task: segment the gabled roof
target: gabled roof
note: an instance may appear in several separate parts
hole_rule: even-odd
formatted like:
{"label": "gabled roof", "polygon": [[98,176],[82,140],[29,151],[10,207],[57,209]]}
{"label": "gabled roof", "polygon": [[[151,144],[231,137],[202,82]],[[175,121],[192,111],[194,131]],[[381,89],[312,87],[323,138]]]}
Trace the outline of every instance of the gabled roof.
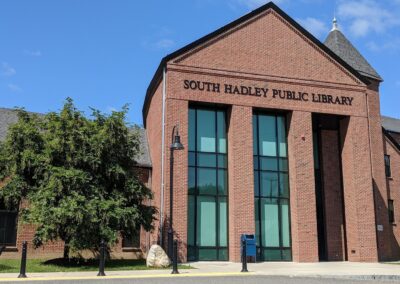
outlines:
{"label": "gabled roof", "polygon": [[[143,127],[135,126],[130,129],[131,132],[136,131],[139,133],[140,145],[140,152],[136,158],[136,161],[139,167],[147,167],[149,168],[152,167],[147,137],[146,131]],[[18,122],[18,118],[17,111],[13,109],[0,108],[0,141],[4,141],[6,137],[8,129],[14,123]],[[38,115],[42,115],[44,114],[36,113]]]}
{"label": "gabled roof", "polygon": [[361,74],[365,76],[379,81],[383,81],[381,77],[377,72],[360,53],[344,35],[341,31],[337,29],[333,29],[329,34],[327,38],[324,43],[329,48],[346,62],[353,68]]}
{"label": "gabled roof", "polygon": [[350,65],[320,41],[277,6],[272,2],[268,3],[232,22],[201,38],[166,56],[162,59],[148,87],[142,111],[144,125],[146,122],[146,118],[148,109],[152,96],[154,93],[162,78],[164,68],[167,62],[176,58],[195,48],[233,28],[262,13],[269,9],[273,10],[288,22],[306,37],[352,74],[362,82],[368,85],[370,84],[369,80],[366,78]]}
{"label": "gabled roof", "polygon": [[382,126],[388,131],[395,132],[400,134],[400,119],[392,118],[393,117],[382,116]]}

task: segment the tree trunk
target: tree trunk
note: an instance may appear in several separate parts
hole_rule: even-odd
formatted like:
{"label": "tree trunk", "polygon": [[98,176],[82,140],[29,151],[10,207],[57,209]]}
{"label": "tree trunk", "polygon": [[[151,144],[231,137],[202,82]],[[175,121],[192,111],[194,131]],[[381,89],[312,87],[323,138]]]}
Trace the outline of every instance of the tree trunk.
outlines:
{"label": "tree trunk", "polygon": [[64,249],[63,258],[65,259],[69,259],[69,255],[70,251],[69,245],[66,241],[64,244]]}

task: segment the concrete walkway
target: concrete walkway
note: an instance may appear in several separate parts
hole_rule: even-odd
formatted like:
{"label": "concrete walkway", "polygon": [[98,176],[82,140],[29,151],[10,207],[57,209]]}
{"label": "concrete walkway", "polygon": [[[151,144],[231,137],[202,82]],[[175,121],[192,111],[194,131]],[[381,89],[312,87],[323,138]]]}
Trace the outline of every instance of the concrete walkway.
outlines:
{"label": "concrete walkway", "polygon": [[[344,278],[357,279],[371,279],[400,280],[400,264],[364,263],[340,262],[312,263],[297,263],[289,262],[285,263],[279,262],[249,263],[248,266],[249,273],[240,273],[241,267],[241,263],[221,262],[197,262],[189,264],[195,269],[190,269],[180,270],[180,274],[176,276],[170,274],[172,270],[158,270],[114,271],[106,271],[106,278],[122,279],[125,278],[154,278],[177,277],[198,277],[239,276],[264,275],[273,276],[306,277]],[[48,280],[99,279],[96,272],[68,272],[46,273],[29,273],[28,270],[27,275],[29,280]],[[0,273],[0,282],[13,280],[15,281],[18,274],[12,273]]]}

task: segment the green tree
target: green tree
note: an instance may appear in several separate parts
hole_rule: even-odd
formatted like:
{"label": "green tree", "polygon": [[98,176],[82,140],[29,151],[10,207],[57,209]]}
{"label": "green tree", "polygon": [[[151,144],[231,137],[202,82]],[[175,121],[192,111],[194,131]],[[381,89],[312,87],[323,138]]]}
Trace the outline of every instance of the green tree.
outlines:
{"label": "green tree", "polygon": [[124,107],[121,111],[115,111],[110,115],[106,115],[94,109],[90,119],[76,109],[71,99],[67,99],[63,108],[59,113],[53,112],[43,116],[34,115],[20,109],[18,113],[19,119],[17,123],[10,127],[5,142],[0,145],[0,178],[3,182],[0,196],[8,207],[17,207],[23,202],[20,212],[22,221],[32,223],[37,225],[33,243],[37,248],[48,241],[61,240],[65,242],[64,258],[68,256],[70,250],[75,251],[86,249],[97,251],[100,241],[104,240],[111,245],[116,243],[121,232],[128,237],[141,226],[148,231],[153,229],[152,225],[156,211],[153,206],[146,205],[146,201],[152,198],[151,191],[140,181],[135,173],[135,158],[140,152],[139,135],[137,128],[130,129],[125,121],[128,108]]}

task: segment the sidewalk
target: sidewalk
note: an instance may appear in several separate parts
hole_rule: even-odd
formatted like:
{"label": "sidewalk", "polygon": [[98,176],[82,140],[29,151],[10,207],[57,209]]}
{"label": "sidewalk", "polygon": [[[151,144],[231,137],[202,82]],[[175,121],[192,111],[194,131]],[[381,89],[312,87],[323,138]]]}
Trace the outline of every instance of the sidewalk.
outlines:
{"label": "sidewalk", "polygon": [[[289,262],[285,263],[279,262],[249,263],[248,266],[249,273],[240,273],[241,267],[241,263],[221,262],[196,262],[189,264],[196,269],[190,269],[180,270],[180,275],[171,275],[171,270],[113,271],[106,272],[107,276],[101,278],[153,278],[176,277],[211,277],[264,275],[273,276],[304,277],[343,278],[364,279],[400,280],[400,265],[376,263],[329,262],[321,263],[295,263]],[[46,273],[29,273],[28,270],[27,275],[29,280],[57,280],[100,279],[95,271],[91,272],[68,272]],[[18,280],[18,274],[12,273],[0,273],[0,282],[14,280]]]}

